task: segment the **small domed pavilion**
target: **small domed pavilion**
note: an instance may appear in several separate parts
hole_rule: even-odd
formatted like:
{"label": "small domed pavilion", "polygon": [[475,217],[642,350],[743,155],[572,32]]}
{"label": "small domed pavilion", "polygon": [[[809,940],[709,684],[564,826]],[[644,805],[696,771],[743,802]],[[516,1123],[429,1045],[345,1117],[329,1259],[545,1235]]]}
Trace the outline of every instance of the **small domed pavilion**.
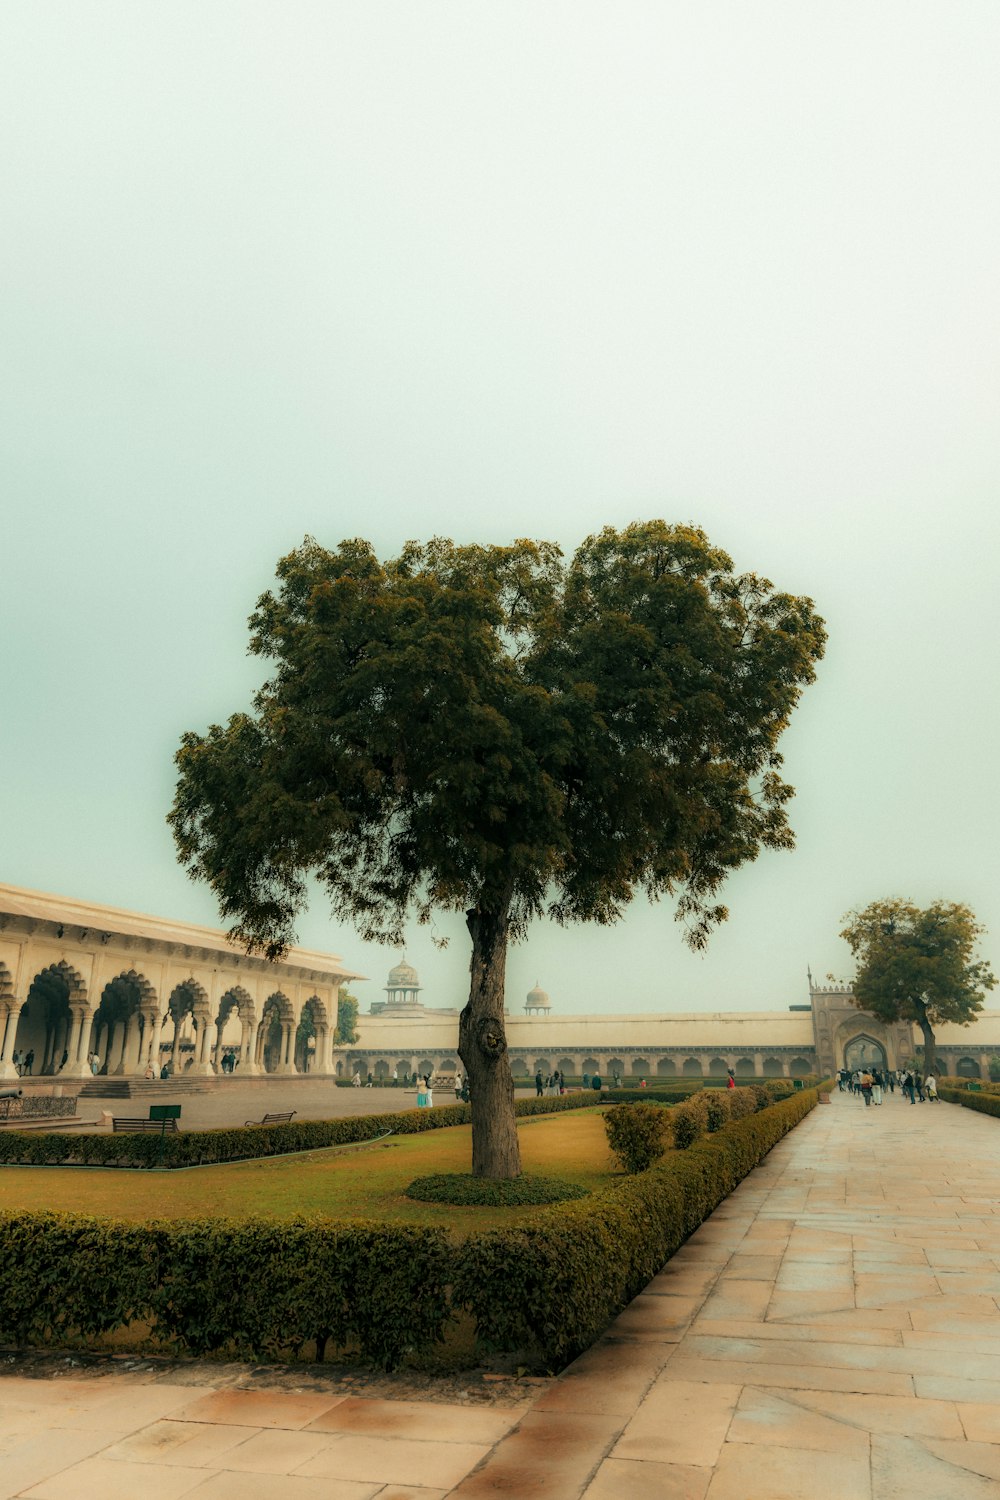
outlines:
{"label": "small domed pavilion", "polygon": [[551,1010],[551,1001],[549,996],[537,983],[528,993],[524,1009],[526,1014],[535,1014],[548,1015]]}

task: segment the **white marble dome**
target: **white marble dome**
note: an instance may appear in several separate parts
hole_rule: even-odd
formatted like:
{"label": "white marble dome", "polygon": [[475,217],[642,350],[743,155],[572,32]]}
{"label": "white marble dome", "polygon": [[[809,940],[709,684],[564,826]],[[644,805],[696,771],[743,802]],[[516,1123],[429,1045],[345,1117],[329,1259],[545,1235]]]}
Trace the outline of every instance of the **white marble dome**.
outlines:
{"label": "white marble dome", "polygon": [[527,994],[525,1006],[525,1011],[542,1010],[551,1010],[551,1001],[549,995],[537,983]]}
{"label": "white marble dome", "polygon": [[419,981],[417,971],[404,960],[389,971],[387,988],[405,988],[409,989],[419,987]]}

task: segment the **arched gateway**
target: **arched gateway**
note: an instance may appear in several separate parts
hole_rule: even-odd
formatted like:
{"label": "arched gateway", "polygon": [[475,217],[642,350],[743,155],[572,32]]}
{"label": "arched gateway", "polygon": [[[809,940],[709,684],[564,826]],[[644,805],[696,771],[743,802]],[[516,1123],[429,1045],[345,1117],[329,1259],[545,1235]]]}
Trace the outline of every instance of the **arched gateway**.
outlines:
{"label": "arched gateway", "polygon": [[[0,885],[0,1080],[17,1077],[13,1056],[31,1056],[32,1077],[88,1078],[95,1053],[101,1072],[137,1076],[169,1060],[175,1071],[205,1076],[230,1071],[244,1077],[264,1070],[334,1076],[333,1042],[339,988],[353,977],[337,957],[292,947],[279,963],[246,955],[220,931]],[[277,1035],[269,1039],[263,1032],[265,1010],[276,995],[267,1018],[277,1014]]]}

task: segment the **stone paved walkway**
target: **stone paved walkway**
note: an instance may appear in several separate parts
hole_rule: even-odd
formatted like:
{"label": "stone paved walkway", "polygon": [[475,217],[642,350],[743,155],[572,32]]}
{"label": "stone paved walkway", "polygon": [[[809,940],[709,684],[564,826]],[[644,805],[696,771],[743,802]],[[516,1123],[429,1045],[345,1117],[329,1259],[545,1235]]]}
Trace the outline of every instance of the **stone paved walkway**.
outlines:
{"label": "stone paved walkway", "polygon": [[915,1493],[953,1500],[997,1500],[1000,1486],[1000,1122],[953,1106],[888,1101],[880,1110],[835,1094],[831,1106],[817,1109],[716,1212],[591,1349],[533,1402],[496,1406],[339,1396],[332,1390],[298,1393],[193,1388],[137,1372],[95,1379],[36,1380],[0,1376],[0,1500],[23,1496],[46,1500],[165,1500],[188,1495],[204,1500],[472,1500],[505,1494],[524,1500],[813,1500],[910,1500]]}

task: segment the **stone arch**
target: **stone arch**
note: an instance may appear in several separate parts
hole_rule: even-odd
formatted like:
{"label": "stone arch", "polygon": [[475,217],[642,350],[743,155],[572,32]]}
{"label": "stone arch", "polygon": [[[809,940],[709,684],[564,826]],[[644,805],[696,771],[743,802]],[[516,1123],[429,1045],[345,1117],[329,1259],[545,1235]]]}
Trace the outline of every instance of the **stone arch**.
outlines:
{"label": "stone arch", "polygon": [[14,1050],[20,1052],[21,1058],[31,1057],[24,1071],[34,1076],[58,1073],[68,1048],[73,1022],[72,1002],[76,1001],[79,1007],[86,1003],[86,989],[78,972],[64,961],[43,967],[31,981],[24,1004],[20,1007],[13,1044]]}
{"label": "stone arch", "polygon": [[439,1066],[439,1070],[442,1074],[447,1075],[456,1074],[458,1066],[455,1058],[447,1057],[440,1062]]}
{"label": "stone arch", "polygon": [[796,1057],[791,1060],[790,1067],[790,1073],[792,1077],[804,1077],[813,1071],[810,1061],[802,1057]]}
{"label": "stone arch", "polygon": [[844,1045],[844,1066],[851,1070],[872,1067],[883,1069],[887,1066],[886,1050],[882,1041],[867,1032],[859,1032],[851,1037]]}
{"label": "stone arch", "polygon": [[676,1076],[677,1070],[675,1061],[671,1058],[663,1057],[658,1060],[656,1068],[657,1076],[664,1077],[672,1077]]}
{"label": "stone arch", "polygon": [[159,1014],[159,999],[154,988],[144,975],[132,968],[120,971],[105,983],[93,1019],[94,1050],[102,1060],[100,1071],[105,1074],[137,1074],[140,1070],[140,1060],[150,1037],[150,1030]]}
{"label": "stone arch", "polygon": [[725,1078],[727,1074],[729,1065],[725,1059],[717,1056],[711,1059],[708,1065],[708,1076],[712,1078]]}
{"label": "stone arch", "polygon": [[433,1077],[435,1070],[434,1063],[428,1058],[423,1058],[420,1062],[417,1070],[420,1076],[424,1077],[429,1074]]}
{"label": "stone arch", "polygon": [[[257,1017],[254,999],[242,985],[233,985],[220,996],[215,1018],[216,1034],[214,1061],[217,1073],[233,1072],[243,1058],[246,1041],[252,1034]],[[239,1042],[223,1043],[223,1034],[235,1011],[240,1022],[241,1030]]]}
{"label": "stone arch", "polygon": [[319,995],[313,994],[304,1004],[295,1031],[294,1059],[297,1070],[301,1073],[314,1072],[318,1069],[325,1071],[326,1043],[329,1032],[329,1017],[326,1005]]}
{"label": "stone arch", "polygon": [[622,1059],[618,1057],[612,1057],[608,1059],[607,1069],[608,1075],[612,1077],[625,1075],[625,1065]]}
{"label": "stone arch", "polygon": [[557,1066],[558,1070],[563,1077],[567,1073],[575,1077],[576,1067],[574,1060],[568,1057],[562,1057],[558,1059]]}
{"label": "stone arch", "polygon": [[700,1059],[688,1057],[683,1064],[682,1073],[684,1077],[703,1077],[703,1067]]}
{"label": "stone arch", "polygon": [[592,1076],[599,1075],[601,1070],[599,1061],[593,1057],[588,1057],[583,1060],[582,1067],[582,1073]]}
{"label": "stone arch", "polygon": [[755,1067],[752,1059],[744,1057],[737,1059],[734,1070],[735,1076],[740,1077],[751,1077],[755,1076]]}
{"label": "stone arch", "polygon": [[284,1070],[289,1063],[295,1027],[294,1011],[291,1000],[281,990],[272,993],[263,1004],[257,1042],[255,1061],[264,1072],[273,1073]]}
{"label": "stone arch", "polygon": [[981,1067],[978,1060],[970,1056],[964,1056],[958,1059],[956,1067],[956,1075],[965,1078],[981,1078]]}
{"label": "stone arch", "polygon": [[783,1067],[780,1059],[773,1057],[765,1057],[763,1061],[763,1073],[765,1077],[779,1077],[783,1076]]}
{"label": "stone arch", "polygon": [[394,1070],[394,1076],[398,1079],[408,1076],[411,1070],[412,1066],[410,1059],[401,1059],[396,1062]]}
{"label": "stone arch", "polygon": [[522,1057],[511,1058],[510,1065],[513,1077],[526,1077],[529,1072],[527,1061]]}
{"label": "stone arch", "polygon": [[631,1071],[632,1075],[637,1077],[644,1076],[649,1073],[649,1064],[647,1059],[643,1057],[634,1057],[631,1063]]}
{"label": "stone arch", "polygon": [[[172,1026],[170,1073],[175,1075],[193,1066],[210,1021],[210,1004],[207,991],[195,978],[189,977],[174,986],[168,998],[165,1021]],[[193,1040],[184,1034],[190,1028],[195,1032]]]}
{"label": "stone arch", "polygon": [[552,1070],[550,1061],[544,1057],[535,1058],[535,1073],[540,1072],[544,1075],[550,1074]]}
{"label": "stone arch", "polygon": [[390,1072],[389,1063],[384,1059],[379,1059],[375,1062],[374,1069],[374,1076],[376,1080],[381,1081],[388,1079]]}

